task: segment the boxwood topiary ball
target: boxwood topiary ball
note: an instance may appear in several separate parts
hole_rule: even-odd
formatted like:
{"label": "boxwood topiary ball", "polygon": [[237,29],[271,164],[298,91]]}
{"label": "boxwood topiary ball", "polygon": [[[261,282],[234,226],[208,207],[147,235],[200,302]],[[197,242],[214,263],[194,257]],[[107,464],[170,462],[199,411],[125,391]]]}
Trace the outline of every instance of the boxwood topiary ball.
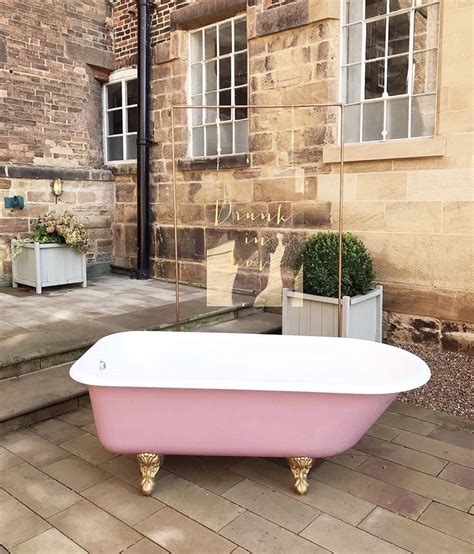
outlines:
{"label": "boxwood topiary ball", "polygon": [[[338,234],[333,232],[318,232],[304,241],[300,248],[295,267],[297,272],[303,266],[303,289],[305,293],[328,297],[338,297]],[[362,241],[351,233],[345,232],[342,238],[342,296],[353,296],[366,294],[372,287],[375,276],[372,259],[367,249]]]}

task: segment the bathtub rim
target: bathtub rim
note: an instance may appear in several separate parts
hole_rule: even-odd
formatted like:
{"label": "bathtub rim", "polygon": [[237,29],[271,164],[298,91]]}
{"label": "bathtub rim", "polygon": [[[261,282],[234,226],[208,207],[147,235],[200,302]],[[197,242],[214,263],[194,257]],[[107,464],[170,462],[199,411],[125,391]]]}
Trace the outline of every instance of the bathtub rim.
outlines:
{"label": "bathtub rim", "polygon": [[[183,332],[184,335],[212,336],[214,339],[228,335],[250,341],[275,340],[275,336],[284,342],[305,342],[304,340],[337,345],[336,340],[348,343],[369,345],[376,350],[394,353],[412,366],[413,370],[409,376],[404,376],[404,383],[384,383],[382,379],[375,383],[361,386],[356,383],[326,383],[316,380],[310,383],[295,380],[289,371],[284,380],[260,381],[234,378],[233,380],[203,378],[185,379],[176,376],[166,379],[158,374],[150,376],[154,379],[140,380],[130,372],[111,375],[109,371],[92,370],[91,365],[98,367],[101,357],[98,352],[100,346],[111,340],[117,340],[117,336],[157,333],[153,331],[126,331],[111,334],[100,339],[72,365],[69,372],[71,379],[90,386],[105,387],[149,388],[172,389],[264,391],[339,394],[351,394],[374,395],[399,393],[415,389],[425,384],[432,377],[429,367],[421,358],[403,349],[390,345],[361,339],[326,337],[305,337],[286,335],[255,335],[231,333],[209,333]],[[160,332],[164,335],[169,333]]]}

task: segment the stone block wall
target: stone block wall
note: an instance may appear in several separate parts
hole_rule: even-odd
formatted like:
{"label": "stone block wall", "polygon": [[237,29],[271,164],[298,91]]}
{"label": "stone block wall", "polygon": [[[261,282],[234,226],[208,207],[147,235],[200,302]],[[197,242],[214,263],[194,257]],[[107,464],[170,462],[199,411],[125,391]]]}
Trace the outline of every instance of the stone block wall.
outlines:
{"label": "stone block wall", "polygon": [[[346,172],[344,229],[353,231],[362,238],[374,257],[378,279],[385,287],[384,305],[386,312],[385,337],[391,341],[422,343],[449,350],[474,351],[474,121],[473,117],[474,75],[470,69],[474,66],[471,22],[474,16],[474,4],[447,0],[441,3],[438,88],[437,131],[435,139],[412,140],[410,152],[403,147],[409,143],[394,144],[387,156],[376,146],[371,146],[371,151],[363,151],[358,160],[345,163]],[[321,200],[333,200],[339,166],[331,163],[331,174],[318,177],[318,192]],[[345,151],[349,159],[357,159],[359,146],[348,146]],[[333,222],[337,206],[333,205]]]}
{"label": "stone block wall", "polygon": [[[109,270],[113,249],[112,235],[113,201],[113,176],[109,171],[95,170],[69,171],[69,175],[63,172],[63,183],[64,191],[57,201],[52,193],[50,170],[40,171],[35,179],[31,177],[32,168],[22,166],[23,177],[9,176],[8,171],[16,175],[22,174],[18,165],[13,172],[11,167],[6,168],[6,177],[3,170],[6,166],[0,166],[0,189],[0,286],[7,286],[11,284],[11,260],[10,243],[12,238],[24,238],[28,236],[37,217],[47,212],[60,212],[69,211],[75,214],[85,225],[88,230],[90,242],[90,248],[87,254],[89,275],[100,274]],[[3,197],[21,195],[25,200],[25,210],[12,210],[4,207]]]}
{"label": "stone block wall", "polygon": [[[296,246],[308,232],[330,228],[331,205],[327,202],[319,203],[316,192],[317,175],[331,170],[322,164],[323,145],[333,142],[336,135],[337,115],[335,109],[260,109],[250,110],[249,131],[249,155],[232,156],[222,161],[218,172],[214,160],[204,160],[203,164],[188,162],[187,115],[185,110],[175,111],[175,145],[178,161],[177,184],[178,218],[178,248],[180,279],[189,283],[206,286],[206,252],[230,240],[236,243],[235,257],[239,268],[234,289],[256,295],[268,284],[268,271],[261,271],[261,265],[267,267],[278,242],[278,233],[282,232],[285,249],[286,283],[290,284],[292,276],[289,270]],[[307,10],[303,26],[300,20],[288,19],[286,28],[280,12],[287,7],[273,7],[276,33],[267,25],[263,35],[258,32],[261,16],[266,15],[261,4],[247,10],[249,37],[249,73],[250,103],[260,105],[334,102],[337,98],[336,70],[338,45],[337,38],[337,20],[331,17],[311,20]],[[156,49],[152,75],[153,119],[156,145],[152,148],[153,174],[152,211],[154,215],[155,273],[159,278],[174,279],[174,251],[170,105],[186,103],[187,63],[187,32],[176,29],[166,51],[161,44]],[[242,214],[254,212],[260,220],[268,214],[272,222],[244,225],[237,220],[236,211]],[[231,208],[232,214],[216,226],[216,209],[225,211]],[[282,217],[280,224],[274,224],[279,212]],[[223,197],[232,205],[221,206]]]}
{"label": "stone block wall", "polygon": [[[344,228],[362,237],[374,257],[378,279],[385,287],[385,339],[397,342],[422,342],[437,348],[470,351],[474,334],[473,292],[473,160],[472,77],[473,53],[470,27],[474,6],[458,0],[441,3],[440,65],[438,83],[438,123],[436,137],[409,141],[396,141],[382,145],[359,145],[346,148],[344,212]],[[286,110],[254,109],[250,115],[250,155],[222,161],[219,172],[210,160],[197,164],[188,158],[188,123],[185,112],[175,114],[175,137],[178,162],[177,183],[179,233],[178,240],[180,280],[204,286],[206,280],[205,257],[208,248],[233,239],[240,245],[235,262],[242,262],[254,255],[242,240],[242,232],[252,239],[270,235],[270,241],[257,252],[265,261],[275,248],[275,227],[235,226],[235,217],[214,229],[215,203],[225,196],[236,210],[275,214],[279,208],[289,218],[284,239],[296,246],[309,231],[338,228],[338,162],[333,147],[337,140],[336,111]],[[256,0],[246,6],[249,40],[249,99],[252,104],[282,104],[337,101],[339,85],[339,3],[320,0],[298,0],[291,2]],[[171,16],[171,35],[155,47],[152,77],[154,135],[152,201],[155,276],[174,280],[174,255],[170,105],[187,102],[187,31],[193,28],[189,21]],[[251,292],[261,290],[265,276],[249,267],[237,279],[237,287]],[[198,18],[201,1],[190,4],[200,26],[219,20],[219,14]],[[120,235],[121,261],[134,258],[124,234]],[[127,217],[128,198],[120,208],[121,229],[134,225]],[[291,258],[294,247],[286,250]]]}
{"label": "stone block wall", "polygon": [[[132,166],[123,166],[119,168],[114,168],[115,177],[114,190],[114,214],[112,228],[114,252],[113,259],[115,265],[124,268],[132,268],[136,267],[136,247],[137,249],[136,237],[137,233],[136,228],[137,204],[136,185],[136,168]],[[152,215],[154,218],[154,211],[152,210]]]}

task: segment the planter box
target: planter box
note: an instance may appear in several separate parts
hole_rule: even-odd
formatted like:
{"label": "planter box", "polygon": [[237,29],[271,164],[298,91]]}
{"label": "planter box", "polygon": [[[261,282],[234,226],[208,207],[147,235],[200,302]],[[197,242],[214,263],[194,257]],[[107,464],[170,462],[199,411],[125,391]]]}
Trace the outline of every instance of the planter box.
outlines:
{"label": "planter box", "polygon": [[83,288],[87,286],[86,267],[86,255],[78,252],[65,244],[41,244],[36,242],[24,245],[20,253],[12,262],[12,273],[13,287],[23,284],[35,287],[37,294],[41,294],[44,287],[75,283],[82,283]]}
{"label": "planter box", "polygon": [[[282,316],[283,334],[292,335],[327,336],[338,336],[338,298],[322,297],[283,289],[283,312]],[[382,316],[383,290],[382,286],[377,286],[367,294],[353,297],[344,296],[342,300],[342,336],[347,337],[371,340],[381,342],[382,338]]]}

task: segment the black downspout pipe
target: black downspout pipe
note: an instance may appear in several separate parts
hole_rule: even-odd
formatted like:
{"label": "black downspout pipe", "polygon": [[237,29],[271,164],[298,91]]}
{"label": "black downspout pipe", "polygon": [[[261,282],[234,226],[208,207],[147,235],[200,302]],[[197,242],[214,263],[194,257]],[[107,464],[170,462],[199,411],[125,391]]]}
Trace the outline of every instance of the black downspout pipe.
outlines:
{"label": "black downspout pipe", "polygon": [[151,57],[150,38],[150,9],[151,0],[138,0],[138,101],[139,115],[137,145],[137,265],[135,277],[142,280],[150,279],[150,235],[149,192],[149,173],[150,125],[150,61]]}

